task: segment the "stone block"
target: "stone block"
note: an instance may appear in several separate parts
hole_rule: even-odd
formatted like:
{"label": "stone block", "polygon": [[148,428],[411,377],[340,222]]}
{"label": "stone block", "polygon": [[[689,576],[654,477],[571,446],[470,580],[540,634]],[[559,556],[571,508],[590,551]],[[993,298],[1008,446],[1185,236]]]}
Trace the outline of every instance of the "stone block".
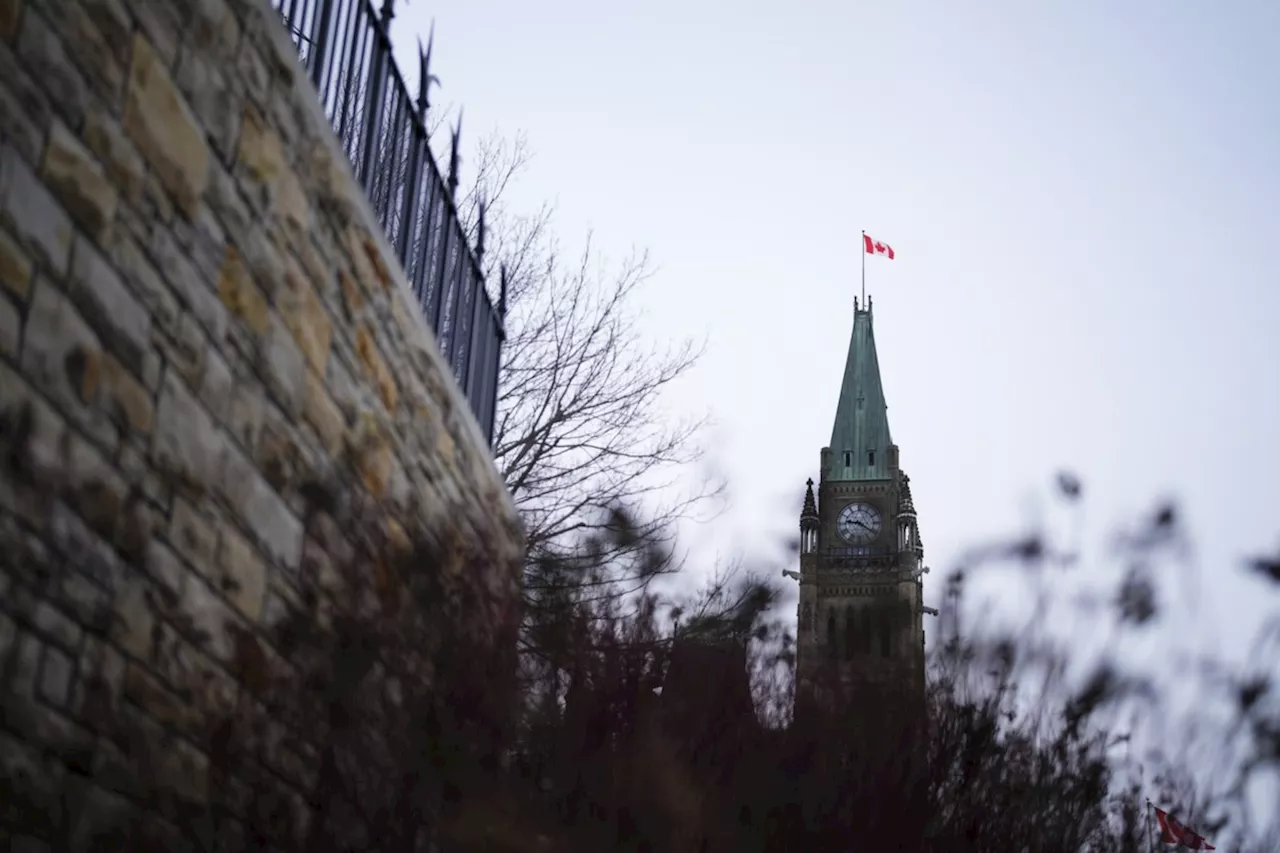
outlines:
{"label": "stone block", "polygon": [[21,301],[25,301],[29,293],[33,271],[32,263],[29,256],[18,243],[7,231],[0,229],[0,285]]}
{"label": "stone block", "polygon": [[39,162],[51,111],[44,93],[23,69],[14,55],[4,45],[0,43],[0,137],[7,137],[27,163],[35,164]]}
{"label": "stone block", "polygon": [[304,418],[314,428],[324,450],[333,458],[338,455],[342,447],[346,424],[341,411],[330,397],[322,381],[315,375],[308,371],[304,407]]}
{"label": "stone block", "polygon": [[68,291],[73,301],[103,338],[112,344],[123,360],[136,370],[140,370],[144,354],[149,351],[151,340],[151,318],[143,305],[125,285],[116,270],[98,250],[85,239],[77,239],[73,252]]}
{"label": "stone block", "polygon": [[83,134],[87,147],[97,157],[111,182],[126,201],[136,205],[141,201],[145,179],[145,162],[118,122],[105,110],[94,108],[88,113]]}
{"label": "stone block", "polygon": [[189,308],[199,321],[212,341],[217,345],[227,337],[228,314],[213,288],[214,281],[205,280],[167,228],[157,226],[151,229],[147,245],[148,254],[161,273],[164,280],[184,305]]}
{"label": "stone block", "polygon": [[107,596],[104,590],[81,571],[69,565],[59,582],[57,596],[59,603],[86,631],[100,633],[109,629],[109,621],[106,617]]}
{"label": "stone block", "polygon": [[0,216],[23,246],[45,264],[54,276],[60,278],[66,273],[74,231],[70,216],[61,207],[28,164],[22,161],[13,147],[6,145],[0,148]]}
{"label": "stone block", "polygon": [[394,412],[398,399],[398,388],[393,376],[384,359],[369,326],[363,325],[356,330],[356,351],[367,378],[375,385],[379,398],[388,412]]}
{"label": "stone block", "polygon": [[186,585],[179,607],[180,613],[189,618],[194,631],[193,638],[195,646],[222,663],[230,661],[234,652],[236,632],[248,629],[224,601],[200,577],[192,576]]}
{"label": "stone block", "polygon": [[247,326],[256,338],[266,334],[270,323],[270,309],[266,298],[254,282],[239,252],[234,246],[228,245],[218,280],[218,295],[227,309]]}
{"label": "stone block", "polygon": [[101,34],[105,43],[118,60],[127,61],[132,36],[132,20],[123,0],[80,0],[80,5]]}
{"label": "stone block", "polygon": [[125,111],[124,127],[188,218],[193,216],[202,196],[208,177],[209,150],[201,128],[166,70],[167,65],[146,37],[139,33],[134,39]]}
{"label": "stone block", "polygon": [[129,0],[128,8],[133,15],[154,52],[166,68],[171,68],[175,63],[182,35],[189,20],[189,9],[186,3],[179,5],[166,0]]}
{"label": "stone block", "polygon": [[25,376],[62,407],[67,416],[105,446],[115,446],[119,433],[113,425],[96,417],[91,409],[84,404],[96,394],[101,357],[97,337],[69,301],[46,280],[39,279],[28,312],[20,364]]}
{"label": "stone block", "polygon": [[83,439],[76,432],[67,432],[61,449],[63,456],[63,495],[71,507],[76,510],[88,526],[104,537],[115,541],[124,518],[128,490],[120,474],[96,446]]}
{"label": "stone block", "polygon": [[247,539],[231,528],[227,528],[223,532],[215,582],[219,589],[243,615],[253,622],[257,622],[262,614],[268,580],[268,565],[259,552]]}
{"label": "stone block", "polygon": [[273,489],[254,466],[244,455],[230,448],[225,455],[221,475],[221,489],[223,497],[251,533],[266,555],[285,568],[292,569],[297,567],[302,547],[303,526],[300,520],[291,512],[283,498]]}
{"label": "stone block", "polygon": [[300,414],[305,394],[306,363],[301,351],[281,319],[277,315],[271,314],[268,331],[258,355],[258,370],[275,399],[290,417],[296,417]]}
{"label": "stone block", "polygon": [[226,162],[234,156],[240,118],[240,96],[225,70],[226,66],[209,53],[188,49],[182,52],[175,79],[188,101],[194,114],[206,131],[218,155]]}
{"label": "stone block", "polygon": [[70,693],[73,669],[71,658],[64,652],[47,645],[44,650],[39,686],[39,695],[45,701],[59,708],[67,705]]}
{"label": "stone block", "polygon": [[160,589],[180,598],[187,582],[187,572],[175,552],[159,539],[152,539],[146,546],[144,564],[148,576],[159,585]]}
{"label": "stone block", "polygon": [[212,418],[176,377],[167,376],[163,387],[153,436],[152,459],[159,469],[173,477],[195,494],[202,494],[216,482],[222,453],[227,443],[223,434],[217,429]]}
{"label": "stone block", "polygon": [[87,525],[66,503],[59,501],[54,505],[49,524],[48,536],[50,544],[64,555],[68,567],[90,578],[106,590],[113,590],[125,570],[113,548]]}
{"label": "stone block", "polygon": [[181,307],[173,292],[133,238],[127,235],[117,235],[113,248],[112,257],[120,271],[142,303],[155,327],[170,335],[176,334]]}
{"label": "stone block", "polygon": [[156,611],[159,604],[159,594],[153,583],[137,570],[130,570],[121,577],[114,605],[116,616],[109,634],[111,640],[126,653],[139,660],[148,661],[153,657],[153,648],[159,638],[157,631]]}
{"label": "stone block", "polygon": [[123,433],[132,432],[140,436],[149,437],[153,431],[155,409],[151,394],[131,372],[112,356],[106,354],[102,361],[99,390],[99,400],[112,420]]}
{"label": "stone block", "polygon": [[251,454],[255,453],[265,416],[266,404],[264,393],[255,381],[241,381],[233,387],[230,409],[226,416],[226,423],[233,436],[245,450]]}
{"label": "stone block", "polygon": [[124,73],[119,51],[120,43],[110,44],[98,27],[93,16],[83,3],[60,4],[55,14],[54,26],[89,85],[110,104],[114,106],[119,105],[124,79]]}
{"label": "stone block", "polygon": [[192,504],[178,497],[174,502],[168,537],[174,548],[200,571],[208,573],[216,563],[219,544],[219,526],[212,520],[199,512]]}
{"label": "stone block", "polygon": [[103,168],[84,145],[60,122],[55,122],[49,136],[41,171],[43,179],[72,216],[94,240],[99,240],[113,219],[118,201],[118,194]]}
{"label": "stone block", "polygon": [[26,71],[48,94],[51,105],[73,129],[78,130],[82,125],[86,107],[91,98],[89,87],[58,35],[51,29],[43,15],[34,13],[22,15],[21,30],[18,37],[17,54]]}
{"label": "stone block", "polygon": [[76,649],[81,637],[81,629],[67,616],[47,601],[40,601],[30,613],[30,621],[37,632],[50,643],[67,650]]}
{"label": "stone block", "polygon": [[285,147],[279,135],[256,109],[245,109],[243,118],[235,172],[246,189],[251,202],[260,212],[271,215],[302,229],[309,227],[312,217],[310,205],[295,174],[290,167],[285,152]]}
{"label": "stone block", "polygon": [[333,334],[333,324],[323,303],[297,263],[289,262],[284,279],[284,285],[278,298],[278,309],[285,323],[313,369],[322,376],[326,372]]}

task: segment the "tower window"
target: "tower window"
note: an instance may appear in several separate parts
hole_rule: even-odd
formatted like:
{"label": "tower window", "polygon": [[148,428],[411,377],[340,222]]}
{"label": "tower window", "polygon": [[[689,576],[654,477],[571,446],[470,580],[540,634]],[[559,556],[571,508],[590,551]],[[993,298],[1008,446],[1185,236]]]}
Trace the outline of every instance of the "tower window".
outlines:
{"label": "tower window", "polygon": [[852,453],[849,451],[844,451],[844,466],[847,468],[852,466]]}
{"label": "tower window", "polygon": [[875,450],[868,450],[868,465],[874,466],[875,462]]}

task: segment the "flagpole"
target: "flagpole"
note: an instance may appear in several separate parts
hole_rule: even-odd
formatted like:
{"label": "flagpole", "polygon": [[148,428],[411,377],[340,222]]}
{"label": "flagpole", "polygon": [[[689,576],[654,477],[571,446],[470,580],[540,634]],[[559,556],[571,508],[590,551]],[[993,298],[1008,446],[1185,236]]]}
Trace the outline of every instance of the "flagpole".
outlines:
{"label": "flagpole", "polygon": [[863,229],[862,234],[863,238],[861,248],[862,265],[861,274],[862,303],[865,311],[866,303],[865,278],[865,272],[866,266],[865,262],[866,256],[866,233]]}
{"label": "flagpole", "polygon": [[1148,797],[1146,800],[1146,807],[1144,811],[1144,822],[1146,826],[1146,832],[1149,844],[1149,852],[1154,853],[1154,839],[1151,830],[1151,803]]}

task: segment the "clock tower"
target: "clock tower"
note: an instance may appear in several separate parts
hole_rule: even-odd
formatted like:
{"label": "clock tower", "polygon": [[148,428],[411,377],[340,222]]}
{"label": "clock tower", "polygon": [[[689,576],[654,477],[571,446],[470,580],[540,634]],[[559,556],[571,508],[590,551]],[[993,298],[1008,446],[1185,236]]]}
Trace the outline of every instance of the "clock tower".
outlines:
{"label": "clock tower", "polygon": [[922,599],[923,551],[908,478],[900,465],[898,447],[892,442],[877,357],[870,300],[863,309],[855,302],[853,328],[829,446],[821,449],[818,484],[809,479],[800,521],[800,571],[786,573],[799,580],[797,655],[797,701],[820,697],[833,687],[856,703],[887,700],[891,695],[915,705],[924,697],[924,632]]}

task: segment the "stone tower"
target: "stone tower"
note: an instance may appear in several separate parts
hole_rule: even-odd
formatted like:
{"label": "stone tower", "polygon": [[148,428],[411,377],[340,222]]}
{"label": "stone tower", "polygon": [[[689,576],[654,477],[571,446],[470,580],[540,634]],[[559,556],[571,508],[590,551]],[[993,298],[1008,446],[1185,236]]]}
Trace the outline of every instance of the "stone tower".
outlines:
{"label": "stone tower", "polygon": [[797,659],[797,700],[815,696],[816,684],[839,684],[856,703],[873,696],[923,697],[924,645],[922,591],[923,553],[908,477],[899,465],[899,449],[891,439],[874,338],[871,305],[860,308],[855,301],[853,328],[829,446],[821,449],[819,483],[809,480],[800,520],[800,573],[786,573],[799,580]]}

